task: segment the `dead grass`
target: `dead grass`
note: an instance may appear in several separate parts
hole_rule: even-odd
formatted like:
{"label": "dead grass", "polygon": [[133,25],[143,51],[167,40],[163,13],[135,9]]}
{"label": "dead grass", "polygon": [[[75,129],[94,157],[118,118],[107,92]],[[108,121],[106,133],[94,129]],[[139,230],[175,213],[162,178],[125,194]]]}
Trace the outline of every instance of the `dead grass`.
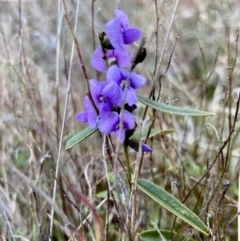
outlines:
{"label": "dead grass", "polygon": [[[212,215],[209,221],[211,229],[217,234],[217,240],[237,240],[237,214],[239,158],[239,128],[238,117],[235,113],[239,86],[240,69],[237,50],[237,41],[239,22],[239,3],[235,1],[207,1],[189,0],[180,2],[161,68],[161,73],[165,72],[177,35],[179,36],[168,71],[161,79],[161,101],[173,105],[203,109],[215,112],[216,117],[197,118],[170,116],[158,112],[154,128],[163,129],[176,129],[174,134],[153,138],[153,155],[145,156],[141,173],[141,177],[151,180],[182,200],[187,196],[185,204],[207,223],[207,213]],[[56,49],[58,14],[57,1],[48,1],[43,1],[1,1],[0,28],[0,162],[0,240],[48,240],[49,221],[55,170],[66,94],[72,39],[67,23],[64,19],[61,28],[59,56],[59,68],[56,61]],[[85,218],[96,209],[104,234],[107,205],[96,194],[106,189],[105,172],[102,162],[102,141],[99,135],[95,134],[68,152],[62,148],[60,159],[60,170],[57,187],[53,236],[53,240],[67,240],[81,226],[80,230],[75,235],[75,240],[95,240],[96,219],[90,217],[86,223]],[[148,53],[145,63],[137,67],[137,71],[149,79],[144,91],[147,96],[152,84],[156,50],[155,40],[156,20],[154,1],[142,0],[140,1],[122,1],[121,9],[128,14],[131,25],[140,27],[147,40],[146,46]],[[184,233],[187,226],[180,220],[174,221],[174,216],[139,192],[137,199],[137,214],[138,232],[151,228],[170,229]],[[76,51],[72,63],[71,89],[64,133],[63,146],[69,138],[86,127],[75,120],[74,115],[84,109],[82,103],[85,93],[82,71]],[[78,19],[78,28],[76,34],[89,78],[95,78],[96,74],[90,66],[89,62],[93,49],[91,13],[91,1],[81,1]],[[108,240],[127,240],[128,233],[125,237],[120,227],[125,223],[126,211],[124,202],[120,203],[118,212],[114,207],[114,203],[109,202],[109,233]],[[162,50],[175,2],[171,1],[158,1],[159,12],[158,59]],[[103,30],[105,22],[111,18],[117,1],[100,0],[95,2],[95,40],[97,45],[97,33]],[[73,25],[76,9],[76,1],[67,1],[68,15]],[[212,237],[204,237],[193,231],[193,240],[212,240]],[[229,180],[231,185],[224,194],[223,180]],[[110,179],[115,177],[109,162],[108,165]],[[132,167],[134,167],[136,154],[131,152]],[[121,175],[127,188],[126,178],[122,169]],[[56,85],[56,70],[59,74],[59,85]],[[173,182],[178,182],[177,188],[170,188]],[[121,149],[119,159],[125,164]],[[147,114],[152,118],[152,110]],[[235,123],[235,130],[230,134]],[[206,174],[202,182],[198,182]],[[84,202],[83,197],[88,201]],[[19,6],[21,2],[21,12]]]}

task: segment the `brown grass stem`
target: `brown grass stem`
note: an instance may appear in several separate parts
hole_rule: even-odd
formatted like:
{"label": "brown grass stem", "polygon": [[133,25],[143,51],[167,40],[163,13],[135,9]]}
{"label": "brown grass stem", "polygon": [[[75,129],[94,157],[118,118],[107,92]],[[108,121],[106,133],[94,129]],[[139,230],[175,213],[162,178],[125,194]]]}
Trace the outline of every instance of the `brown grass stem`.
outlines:
{"label": "brown grass stem", "polygon": [[[61,133],[59,142],[57,159],[56,164],[55,174],[55,178],[57,178],[58,178],[60,164],[61,156],[63,141],[64,132],[66,119],[67,114],[67,110],[69,99],[71,84],[72,70],[72,66],[74,54],[75,45],[75,41],[73,41],[71,53],[69,69],[68,77],[68,81],[66,93],[65,103],[63,115],[62,125],[61,129]],[[52,232],[53,228],[54,212],[55,211],[53,207],[52,207],[51,211],[50,226],[50,236],[49,241],[51,241]],[[77,29],[79,6],[80,6],[80,2],[79,0],[77,2],[76,13],[75,20],[74,31],[75,33]],[[53,194],[52,201],[53,199],[53,204],[55,203],[57,184],[57,183],[56,179],[54,181]],[[67,12],[64,13],[67,14]]]}

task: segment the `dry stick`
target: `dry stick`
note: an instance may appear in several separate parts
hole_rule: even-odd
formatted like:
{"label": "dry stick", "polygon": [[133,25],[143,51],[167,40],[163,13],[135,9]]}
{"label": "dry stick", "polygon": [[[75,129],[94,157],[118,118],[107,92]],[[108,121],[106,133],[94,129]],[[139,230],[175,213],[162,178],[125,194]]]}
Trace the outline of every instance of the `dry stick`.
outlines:
{"label": "dry stick", "polygon": [[153,1],[155,2],[156,20],[156,24],[155,39],[155,55],[156,53],[155,58],[154,69],[153,74],[155,77],[156,73],[157,66],[158,56],[158,34],[159,26],[158,28],[159,22],[158,6],[157,0]]}
{"label": "dry stick", "polygon": [[154,84],[156,84],[156,82],[160,75],[160,69],[164,54],[165,54],[167,43],[168,45],[169,38],[171,31],[173,23],[175,17],[179,2],[180,2],[180,0],[176,0],[175,6],[174,9],[171,20],[167,35],[165,40],[161,55],[157,67],[156,75],[154,77]]}
{"label": "dry stick", "polygon": [[5,210],[2,210],[3,217],[4,217],[7,223],[7,225],[9,229],[9,231],[12,237],[13,241],[16,241],[15,236],[12,230],[10,222],[8,218]]}
{"label": "dry stick", "polygon": [[[56,178],[58,178],[58,175],[60,163],[60,158],[63,141],[64,130],[65,126],[67,110],[71,85],[72,65],[73,60],[74,50],[75,41],[73,41],[70,60],[70,65],[69,70],[67,90],[66,95],[64,111],[62,124],[61,133],[59,144],[58,154],[56,166],[55,177]],[[50,222],[50,236],[49,241],[51,241],[52,231],[53,228],[54,210],[53,206],[52,206]],[[75,21],[74,32],[76,32],[77,26],[78,12],[79,10],[80,0],[78,0],[76,10],[76,16]],[[53,196],[52,201],[53,199],[53,205],[55,202],[56,194],[57,182],[55,178],[54,182],[53,192]],[[66,7],[65,9],[65,14],[67,14]]]}
{"label": "dry stick", "polygon": [[92,0],[91,10],[92,14],[92,31],[93,45],[93,51],[96,47],[95,38],[95,20],[94,15],[95,13],[94,9],[95,11],[94,6],[94,4],[95,0]]}
{"label": "dry stick", "polygon": [[86,88],[87,92],[88,93],[86,93],[92,105],[92,106],[97,114],[98,114],[98,111],[96,106],[93,100],[90,90],[87,73],[86,70],[83,59],[81,53],[79,45],[74,31],[73,31],[69,17],[67,14],[67,9],[65,1],[66,0],[62,0],[65,11],[65,13],[64,17],[67,23],[71,34],[75,45],[78,57],[82,71]]}
{"label": "dry stick", "polygon": [[[197,43],[199,47],[202,57],[204,69],[204,79],[205,79],[204,83],[204,87],[201,99],[200,106],[200,110],[202,107],[202,105],[204,100],[204,96],[206,93],[208,80],[206,74],[206,66],[205,57],[202,47],[201,47],[199,42],[197,38]],[[205,100],[204,111],[206,108],[206,102]]]}
{"label": "dry stick", "polygon": [[60,69],[59,71],[60,53],[60,37],[62,25],[63,13],[61,2],[61,0],[58,0],[58,25],[57,34],[56,53],[56,64],[55,75],[56,81],[55,85],[56,91],[56,127],[56,133],[57,143],[59,143],[59,130],[58,125],[60,116],[59,95],[59,77]]}
{"label": "dry stick", "polygon": [[136,199],[138,186],[137,188],[137,182],[139,178],[140,171],[141,165],[141,161],[143,158],[143,154],[141,146],[141,140],[142,132],[146,123],[147,119],[141,121],[140,129],[139,144],[139,150],[137,154],[136,161],[133,178],[134,184],[132,188],[131,197],[131,221],[130,225],[131,231],[131,240],[135,240],[135,235],[136,213]]}
{"label": "dry stick", "polygon": [[[233,124],[232,124],[232,118],[231,114],[232,104],[231,100],[232,92],[232,88],[233,74],[237,58],[238,50],[238,43],[239,33],[237,33],[236,42],[236,48],[234,61],[232,67],[229,66],[231,66],[230,59],[230,49],[229,44],[230,46],[229,39],[229,31],[228,34],[228,57],[229,73],[228,82],[229,80],[228,97],[228,103],[229,113],[228,117],[229,121],[229,133],[231,130],[233,125],[234,127],[237,120],[235,117]],[[225,158],[225,162],[223,162],[223,170],[219,179],[218,185],[216,191],[219,188],[224,176],[228,166],[230,153],[231,149],[231,144],[232,140],[230,139],[227,146],[227,152]],[[219,225],[219,211],[221,203],[219,200],[216,200],[215,207],[215,212],[216,216],[214,224],[213,234],[218,233],[218,236],[220,236]],[[228,32],[228,27],[227,30]]]}
{"label": "dry stick", "polygon": [[[232,88],[233,74],[237,59],[238,53],[238,47],[239,31],[237,31],[237,36],[235,42],[236,42],[235,55],[234,61],[232,67],[229,68],[229,85],[228,96],[229,106],[228,104],[229,110],[229,118],[228,116],[229,122],[229,129],[230,131],[232,127],[231,118],[232,118],[231,115],[232,104],[231,100],[232,94]],[[220,178],[220,182],[221,182],[226,171],[228,166],[229,159],[231,147],[231,142],[229,141],[226,155],[222,173]],[[229,43],[228,44],[228,56],[229,54],[228,62],[229,66],[231,65],[230,60],[230,54]],[[216,205],[216,211],[218,215],[218,212],[219,214],[218,209],[220,205]],[[217,223],[219,219],[217,215],[216,221]],[[238,120],[234,119],[234,122]],[[229,42],[229,38],[228,37],[228,42]],[[235,123],[232,124],[235,125]],[[225,235],[225,232],[224,233]]]}
{"label": "dry stick", "polygon": [[[229,83],[228,98],[229,106],[228,104],[229,110],[229,117],[228,115],[229,123],[229,131],[230,131],[232,126],[231,115],[232,103],[231,99],[232,95],[232,88],[233,74],[236,63],[238,52],[238,42],[239,34],[237,31],[236,44],[235,56],[234,61],[232,67],[230,67],[231,64],[229,60]],[[229,143],[226,156],[226,162],[224,164],[224,169],[228,164],[228,163],[230,152],[230,141]],[[230,54],[229,51],[231,50],[228,50],[228,54],[230,55]],[[230,60],[230,56],[229,57]]]}
{"label": "dry stick", "polygon": [[108,239],[109,222],[109,210],[110,206],[109,208],[110,192],[111,186],[109,177],[107,165],[105,152],[106,138],[107,138],[105,134],[103,137],[102,152],[102,160],[104,167],[106,179],[107,193],[107,207],[106,212],[105,235],[105,240],[107,241]]}
{"label": "dry stick", "polygon": [[[231,111],[232,107],[232,103],[231,99],[232,95],[232,91],[233,87],[232,88],[233,74],[233,69],[229,66],[231,66],[231,62],[230,57],[231,59],[230,52],[230,36],[229,29],[226,25],[227,38],[227,42],[228,60],[228,73],[229,71],[228,78],[228,96],[227,94],[228,108],[229,112],[228,117],[228,125],[229,133],[232,128],[232,115]],[[229,157],[231,145],[231,141],[229,141],[227,148],[227,152],[225,158],[225,162],[223,162],[223,167],[221,168],[225,169],[227,165]]]}
{"label": "dry stick", "polygon": [[44,240],[43,234],[42,232],[42,228],[39,216],[39,209],[37,197],[36,193],[33,189],[33,196],[35,203],[35,208],[36,214],[37,224],[39,231],[39,238],[40,240]]}

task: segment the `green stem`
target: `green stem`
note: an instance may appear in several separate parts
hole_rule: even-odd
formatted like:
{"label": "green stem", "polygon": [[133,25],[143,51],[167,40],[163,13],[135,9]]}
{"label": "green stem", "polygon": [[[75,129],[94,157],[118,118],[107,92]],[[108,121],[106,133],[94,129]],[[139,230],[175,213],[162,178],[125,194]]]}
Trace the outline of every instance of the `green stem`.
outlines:
{"label": "green stem", "polygon": [[129,156],[126,143],[123,144],[124,149],[124,153],[127,167],[127,171],[128,179],[131,180],[131,168],[130,163]]}

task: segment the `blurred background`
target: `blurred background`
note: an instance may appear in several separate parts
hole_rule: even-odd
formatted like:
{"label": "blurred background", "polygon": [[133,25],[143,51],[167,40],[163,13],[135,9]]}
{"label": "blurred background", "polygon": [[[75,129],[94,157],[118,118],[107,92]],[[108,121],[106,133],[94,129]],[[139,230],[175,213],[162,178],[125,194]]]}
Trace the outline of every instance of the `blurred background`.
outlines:
{"label": "blurred background", "polygon": [[[14,233],[16,240],[38,240],[40,233],[43,240],[48,240],[50,206],[43,196],[35,193],[29,186],[27,180],[32,182],[51,198],[67,88],[73,39],[65,18],[61,18],[62,9],[56,1],[36,1],[32,0],[12,1],[0,1],[0,210],[0,240],[11,240]],[[240,1],[229,0],[225,1],[209,0],[210,1],[186,0],[180,2],[178,7],[170,36],[160,69],[162,76],[156,88],[161,90],[160,101],[167,104],[215,112],[215,117],[198,118],[173,116],[158,113],[155,125],[157,129],[175,129],[174,134],[153,138],[153,155],[145,157],[142,172],[142,176],[153,181],[178,197],[178,194],[171,189],[171,183],[177,180],[180,186],[179,190],[184,197],[191,188],[204,174],[216,156],[221,145],[229,135],[234,118],[240,85],[240,68],[238,59],[240,11]],[[80,191],[96,207],[102,199],[95,195],[105,188],[104,174],[101,159],[101,137],[96,133],[69,151],[65,151],[64,147],[68,139],[87,126],[75,121],[75,115],[83,110],[83,101],[86,91],[82,70],[76,50],[72,62],[71,88],[69,97],[60,163],[59,185],[57,191],[56,203],[76,227],[89,212],[87,208],[78,203],[81,212],[81,216],[63,194],[77,202],[70,187]],[[197,187],[187,199],[186,205],[206,221],[206,213],[214,214],[219,199],[224,189],[223,180],[229,180],[231,184],[219,212],[221,223],[217,223],[222,240],[237,240],[237,181],[239,150],[239,125],[237,121],[231,142],[208,175],[208,180]],[[148,96],[152,85],[157,51],[157,61],[159,61],[172,17],[175,1],[122,0],[119,7],[128,15],[130,26],[139,27],[146,39],[147,59],[137,67],[135,71],[147,77],[147,85],[141,90],[143,95]],[[96,78],[97,74],[89,64],[94,48],[99,45],[98,34],[104,30],[105,23],[113,17],[118,1],[96,0],[80,2],[76,35],[89,79]],[[143,218],[139,230],[153,228],[155,222],[159,228],[171,228],[174,216],[143,196],[139,206],[139,215]],[[54,223],[54,240],[68,240],[68,233],[58,214]],[[77,0],[66,0],[67,13],[73,27],[75,23]],[[118,237],[117,222],[113,216],[110,232],[111,237]],[[84,229],[86,233],[92,232],[91,219]],[[99,214],[104,223],[105,207],[101,207]],[[139,105],[137,115],[141,118],[144,106]],[[176,230],[181,228],[182,222],[176,221]],[[156,10],[156,1],[159,18],[157,23]],[[210,226],[216,224],[214,219],[210,220]],[[147,210],[148,205],[154,206],[153,210]],[[131,153],[132,160],[135,161],[135,153]],[[196,240],[209,240],[197,236]],[[152,110],[147,115],[152,119]],[[210,200],[211,192],[215,194]],[[156,35],[158,44],[156,49]],[[216,190],[214,184],[219,185]]]}

